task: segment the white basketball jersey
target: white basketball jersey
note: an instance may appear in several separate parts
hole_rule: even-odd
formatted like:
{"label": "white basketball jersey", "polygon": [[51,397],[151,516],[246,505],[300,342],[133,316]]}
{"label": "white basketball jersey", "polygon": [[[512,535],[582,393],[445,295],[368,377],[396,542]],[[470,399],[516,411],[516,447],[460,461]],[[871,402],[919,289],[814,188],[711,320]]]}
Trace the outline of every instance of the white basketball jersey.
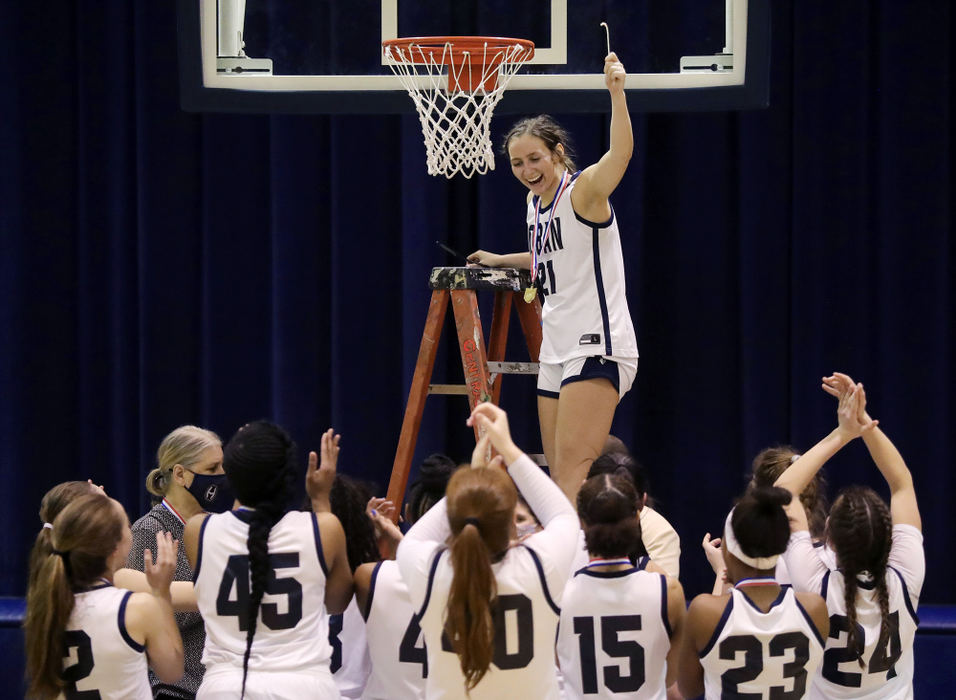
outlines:
{"label": "white basketball jersey", "polygon": [[889,604],[888,635],[880,639],[881,616],[874,583],[859,581],[856,605],[858,638],[864,640],[861,666],[857,660],[857,653],[849,649],[847,631],[849,625],[844,598],[845,580],[842,571],[830,571],[824,576],[820,594],[825,599],[830,617],[830,629],[821,671],[814,679],[811,698],[861,698],[869,700],[895,700],[913,697],[914,654],[913,647],[918,620],[914,604],[900,572],[890,566],[886,573]]}
{"label": "white basketball jersey", "polygon": [[564,677],[564,691],[568,700],[590,698],[665,699],[666,695],[666,657],[669,650],[671,632],[667,611],[667,584],[665,576],[635,568],[618,571],[602,571],[586,568],[577,572],[564,590],[557,641],[558,660]]}
{"label": "white basketball jersey", "polygon": [[782,586],[779,595],[767,612],[763,612],[741,591],[732,588],[730,600],[709,644],[699,654],[704,668],[705,698],[737,697],[750,692],[746,697],[796,700],[808,696],[812,679],[823,657],[823,640],[790,586]]}
{"label": "white basketball jersey", "polygon": [[365,622],[354,597],[343,613],[329,616],[329,641],[332,647],[332,654],[330,665],[334,681],[343,698],[361,699],[370,671],[370,663]]}
{"label": "white basketball jersey", "polygon": [[609,220],[602,223],[588,222],[573,211],[571,196],[579,172],[575,173],[558,201],[536,211],[539,197],[532,197],[527,210],[529,250],[532,246],[538,252],[536,278],[542,305],[543,338],[539,356],[541,362],[556,364],[580,356],[613,356],[623,358],[638,358],[636,338],[626,299],[624,266],[618,227],[613,211]]}
{"label": "white basketball jersey", "polygon": [[[272,574],[258,611],[258,620],[248,665],[248,670],[293,671],[303,668],[329,664],[331,649],[328,638],[328,620],[324,602],[327,570],[317,522],[312,512],[288,512],[274,525],[269,534],[268,545]],[[206,625],[206,641],[202,660],[208,669],[221,664],[242,667],[246,646],[247,604],[251,591],[248,549],[248,512],[231,511],[209,515],[202,524],[194,579],[198,606]]]}
{"label": "white basketball jersey", "polygon": [[63,663],[63,677],[66,682],[66,697],[85,697],[84,693],[106,700],[148,700],[152,698],[144,646],[134,641],[127,632],[125,621],[126,607],[132,592],[115,588],[109,583],[75,594],[75,605],[68,622],[64,636],[65,652]]}
{"label": "white basketball jersey", "polygon": [[[538,700],[558,700],[559,696],[556,674],[554,645],[559,611],[548,590],[541,560],[533,550],[523,545],[509,548],[502,560],[492,565],[496,577],[498,597],[493,613],[495,625],[494,659],[486,674],[469,695],[470,700],[499,700],[503,698],[534,698]],[[421,614],[428,659],[427,697],[431,700],[449,698],[464,699],[466,695],[459,659],[442,633],[449,591],[453,573],[448,550],[439,550],[434,559],[429,575],[429,586]]]}
{"label": "white basketball jersey", "polygon": [[418,618],[411,604],[407,587],[401,577],[396,561],[383,561],[377,564],[372,574],[367,604],[367,626],[375,632],[367,640],[372,669],[363,698],[367,700],[423,700],[428,669],[426,649]]}

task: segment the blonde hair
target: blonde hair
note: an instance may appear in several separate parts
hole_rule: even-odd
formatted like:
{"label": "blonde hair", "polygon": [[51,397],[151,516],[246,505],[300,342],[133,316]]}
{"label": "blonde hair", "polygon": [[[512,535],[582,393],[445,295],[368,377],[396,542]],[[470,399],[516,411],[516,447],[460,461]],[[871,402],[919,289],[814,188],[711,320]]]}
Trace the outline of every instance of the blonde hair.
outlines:
{"label": "blonde hair", "polygon": [[188,468],[198,463],[203,452],[209,448],[223,445],[217,433],[192,425],[184,425],[175,429],[163,439],[157,451],[157,467],[146,476],[146,490],[160,499],[166,495],[172,482],[171,472],[176,463]]}

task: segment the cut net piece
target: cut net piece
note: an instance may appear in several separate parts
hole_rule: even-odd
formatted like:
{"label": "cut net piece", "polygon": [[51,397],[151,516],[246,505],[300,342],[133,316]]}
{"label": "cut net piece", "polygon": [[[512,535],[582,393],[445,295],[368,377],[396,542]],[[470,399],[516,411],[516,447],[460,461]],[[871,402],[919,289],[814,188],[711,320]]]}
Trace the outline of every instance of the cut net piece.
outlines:
{"label": "cut net piece", "polygon": [[389,40],[383,43],[385,59],[412,99],[418,112],[425,142],[428,174],[450,177],[459,172],[469,179],[475,173],[485,173],[494,167],[494,155],[490,134],[490,119],[510,80],[523,63],[533,57],[534,45],[528,40],[484,37],[433,37]]}

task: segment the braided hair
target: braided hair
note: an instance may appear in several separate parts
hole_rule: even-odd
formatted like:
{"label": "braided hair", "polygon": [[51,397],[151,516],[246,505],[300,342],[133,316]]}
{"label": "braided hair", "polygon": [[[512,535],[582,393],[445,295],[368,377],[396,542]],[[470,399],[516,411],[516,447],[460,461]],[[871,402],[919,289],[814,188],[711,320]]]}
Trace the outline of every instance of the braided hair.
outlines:
{"label": "braided hair", "polygon": [[251,508],[247,544],[251,584],[251,590],[246,613],[247,629],[246,647],[243,659],[242,696],[245,689],[252,643],[256,630],[260,604],[267,585],[271,569],[268,547],[268,540],[271,529],[289,509],[294,493],[294,486],[297,473],[295,444],[287,432],[279,426],[265,421],[256,421],[247,424],[238,430],[225,447],[223,465],[226,476],[240,503]]}
{"label": "braided hair", "polygon": [[886,639],[889,633],[889,595],[886,580],[886,573],[892,540],[892,519],[889,509],[883,500],[871,489],[859,486],[852,486],[842,490],[831,508],[827,531],[827,537],[835,552],[844,576],[844,600],[848,622],[848,648],[857,650],[859,665],[864,666],[862,655],[865,640],[858,638],[856,601],[858,590],[858,576],[865,572],[873,577],[881,617],[880,640]]}

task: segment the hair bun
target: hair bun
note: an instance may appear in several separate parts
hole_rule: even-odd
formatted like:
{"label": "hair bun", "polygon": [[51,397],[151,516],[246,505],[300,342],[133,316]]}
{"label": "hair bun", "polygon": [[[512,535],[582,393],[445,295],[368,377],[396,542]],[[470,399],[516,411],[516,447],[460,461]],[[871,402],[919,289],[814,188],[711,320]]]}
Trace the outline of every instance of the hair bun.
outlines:
{"label": "hair bun", "polygon": [[451,458],[444,454],[440,453],[434,453],[426,458],[422,463],[419,470],[419,482],[423,488],[427,490],[438,489],[444,490],[446,486],[450,475],[455,469],[457,465]]}

